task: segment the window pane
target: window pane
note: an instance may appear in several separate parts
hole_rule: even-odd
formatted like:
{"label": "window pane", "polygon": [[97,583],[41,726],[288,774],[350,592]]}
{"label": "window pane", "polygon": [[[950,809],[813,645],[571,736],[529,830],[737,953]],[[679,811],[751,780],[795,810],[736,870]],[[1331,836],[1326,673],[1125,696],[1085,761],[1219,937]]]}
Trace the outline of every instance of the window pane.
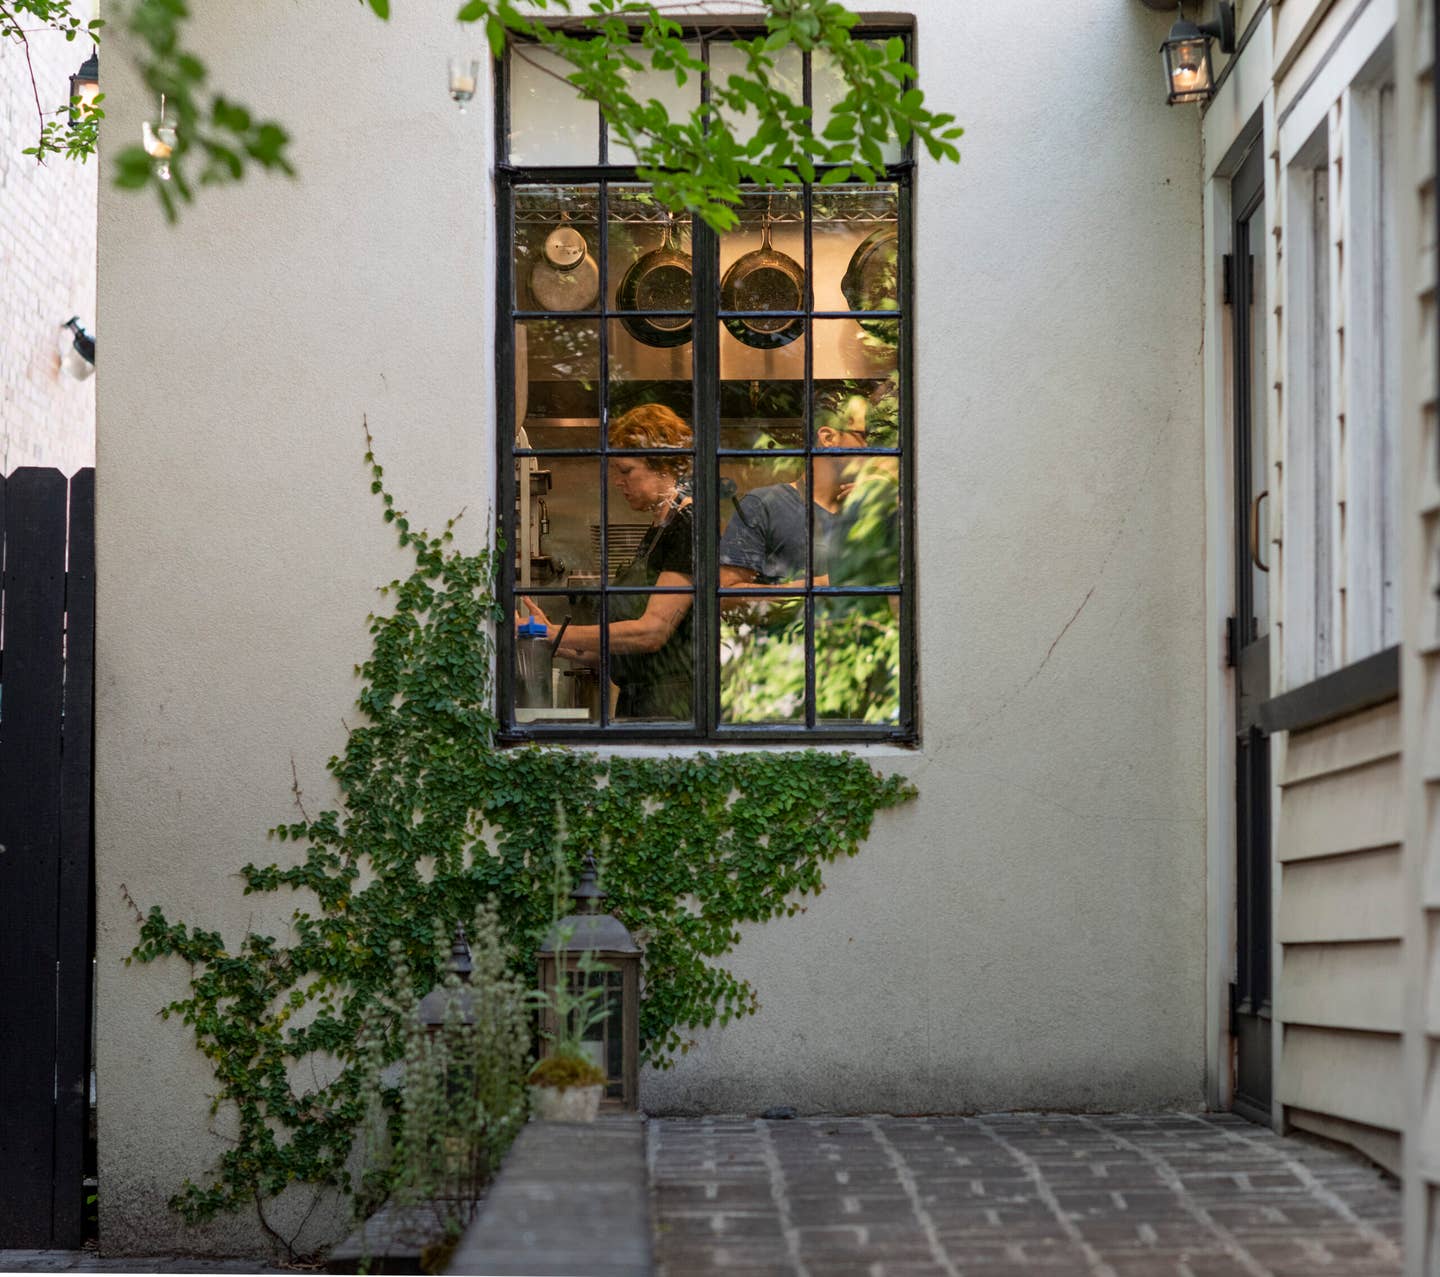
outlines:
{"label": "window pane", "polygon": [[[813,212],[814,301],[816,310],[853,310],[892,311],[898,307],[898,187],[894,184],[852,185],[814,189]],[[892,321],[874,321],[866,327],[878,335],[887,334],[892,345],[896,338]]]}
{"label": "window pane", "polygon": [[558,55],[534,45],[512,44],[509,59],[511,86],[510,162],[531,165],[574,165],[599,163],[599,111],[596,103],[583,101],[574,87],[565,81],[570,68]]}
{"label": "window pane", "polygon": [[[843,464],[844,497],[834,514],[828,514],[820,505],[813,506],[817,547],[824,543],[830,586],[888,587],[900,585],[900,538],[899,459],[894,456],[831,458],[816,454],[817,489],[821,481],[818,471],[838,462]],[[816,570],[819,574],[820,557],[817,553]]]}
{"label": "window pane", "polygon": [[[647,70],[627,74],[628,87],[639,102],[657,100],[664,106],[669,119],[677,121],[691,113],[700,103],[701,75],[688,73],[685,85],[677,85],[675,72],[671,70],[660,71],[650,70],[651,58],[650,52],[637,45],[628,48],[629,54]],[[613,165],[629,165],[635,163],[634,152],[618,140],[612,128],[609,138],[608,162]],[[700,42],[687,42],[685,48],[697,61],[700,56]]]}
{"label": "window pane", "polygon": [[532,320],[516,323],[516,418],[524,433],[517,437],[517,446],[541,449],[598,448],[599,321],[575,320]]}
{"label": "window pane", "polygon": [[620,310],[684,312],[685,317],[655,318],[627,322],[626,327],[643,344],[659,347],[682,345],[693,340],[693,267],[691,259],[690,217],[672,215],[655,203],[649,187],[621,186],[610,188],[608,200],[609,307]]}
{"label": "window pane", "polygon": [[720,236],[721,311],[749,312],[751,318],[725,320],[725,326],[740,343],[758,349],[776,348],[796,339],[804,329],[800,321],[766,317],[763,312],[805,310],[806,304],[803,199],[798,188],[746,195],[737,211],[739,219],[736,227]]}
{"label": "window pane", "polygon": [[695,631],[692,594],[609,593],[605,599],[610,625],[610,676],[618,690],[614,714],[616,721],[633,720],[687,722],[692,719],[693,648]]}
{"label": "window pane", "polygon": [[873,406],[867,414],[868,428],[876,437],[867,439],[868,446],[897,447],[899,396],[897,349],[894,344],[865,330],[857,321],[849,319],[813,320],[815,402],[817,410],[831,400],[857,394],[868,400]]}
{"label": "window pane", "polygon": [[520,187],[516,190],[514,264],[515,300],[518,309],[568,313],[598,309],[600,282],[598,255],[598,188],[591,186],[545,186]]}
{"label": "window pane", "polygon": [[[710,71],[713,88],[712,94],[727,87],[732,76],[748,82],[753,78],[747,67],[747,57],[729,43],[716,41],[710,44]],[[798,49],[786,48],[773,56],[777,70],[772,77],[773,86],[784,91],[793,102],[803,101],[802,73],[802,58]],[[739,143],[746,143],[753,137],[759,125],[752,106],[747,103],[741,115],[725,108],[720,113]]]}
{"label": "window pane", "polygon": [[830,722],[898,723],[899,714],[899,597],[822,598],[815,601],[815,675],[817,719]]}
{"label": "window pane", "polygon": [[[721,463],[717,506],[719,583],[725,589],[757,583],[764,585],[804,584],[806,565],[806,474],[804,457],[783,456],[764,460],[726,460]],[[817,536],[815,570],[820,576],[825,573],[823,542]]]}
{"label": "window pane", "polygon": [[[789,363],[793,356],[782,361],[776,357],[787,351],[798,350],[801,366],[798,371],[782,365],[781,371],[794,376],[779,381],[763,377],[722,381],[720,385],[720,447],[727,449],[753,449],[762,451],[775,448],[798,449],[805,447],[805,407],[803,373],[803,339],[779,351],[767,352],[773,367]],[[722,356],[730,339],[722,330]]]}
{"label": "window pane", "polygon": [[594,665],[553,654],[556,634],[549,637],[528,631],[538,628],[531,623],[532,608],[556,627],[568,621],[567,630],[585,624],[593,625],[599,613],[599,598],[594,595],[555,596],[551,595],[523,596],[516,609],[521,619],[517,627],[514,658],[515,718],[517,723],[599,724],[599,682]]}
{"label": "window pane", "polygon": [[[826,49],[817,49],[812,56],[812,100],[814,113],[813,128],[817,135],[822,135],[832,116],[835,107],[850,91],[831,54]],[[902,153],[899,141],[892,137],[882,148],[883,159],[887,164],[900,162]]]}
{"label": "window pane", "polygon": [[608,324],[609,354],[608,408],[611,422],[637,406],[654,403],[668,407],[688,424],[693,420],[692,344],[666,347],[637,339],[625,320],[609,320]]}
{"label": "window pane", "polygon": [[516,461],[516,518],[511,542],[516,550],[516,585],[521,589],[576,584],[578,588],[597,585],[600,568],[600,461],[594,457],[520,457]]}
{"label": "window pane", "polygon": [[780,321],[757,317],[723,319],[719,330],[720,372],[724,389],[728,389],[732,401],[738,389],[742,403],[744,398],[753,397],[751,387],[754,383],[789,383],[794,387],[798,401],[804,377],[807,320],[799,318],[785,320],[784,343],[777,346],[767,345]]}
{"label": "window pane", "polygon": [[721,600],[719,648],[721,721],[727,724],[805,723],[805,695],[804,610],[802,598],[756,597],[727,597]]}

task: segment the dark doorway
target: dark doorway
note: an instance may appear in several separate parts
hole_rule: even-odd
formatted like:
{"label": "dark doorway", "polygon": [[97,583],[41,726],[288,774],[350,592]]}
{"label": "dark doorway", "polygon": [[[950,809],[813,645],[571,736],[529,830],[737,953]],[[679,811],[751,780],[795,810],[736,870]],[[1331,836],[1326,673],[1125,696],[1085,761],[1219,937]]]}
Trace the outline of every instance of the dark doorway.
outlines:
{"label": "dark doorway", "polygon": [[1264,264],[1264,160],[1261,142],[1255,141],[1232,181],[1231,251],[1225,262],[1232,339],[1234,512],[1233,531],[1234,593],[1229,648],[1235,674],[1236,720],[1236,945],[1234,981],[1231,986],[1231,1030],[1235,1048],[1234,1109],[1249,1118],[1270,1123],[1272,1088],[1270,771],[1269,738],[1259,723],[1259,707],[1269,696],[1269,637],[1271,610],[1268,555],[1270,502],[1268,493],[1266,311]]}

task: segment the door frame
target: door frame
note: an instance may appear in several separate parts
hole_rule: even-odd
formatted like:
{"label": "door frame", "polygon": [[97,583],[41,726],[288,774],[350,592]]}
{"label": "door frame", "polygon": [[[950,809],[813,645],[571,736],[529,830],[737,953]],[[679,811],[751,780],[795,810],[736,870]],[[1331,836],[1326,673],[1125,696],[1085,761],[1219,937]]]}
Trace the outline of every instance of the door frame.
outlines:
{"label": "door frame", "polygon": [[[1223,258],[1230,249],[1231,217],[1230,180],[1253,144],[1263,145],[1268,156],[1275,136],[1273,89],[1269,76],[1271,45],[1269,23],[1260,22],[1249,42],[1228,68],[1224,81],[1202,118],[1204,278],[1204,466],[1206,497],[1206,597],[1205,601],[1207,856],[1207,943],[1205,1047],[1207,1104],[1217,1110],[1230,1110],[1234,1092],[1234,1044],[1229,1027],[1229,998],[1235,958],[1236,865],[1235,706],[1234,672],[1226,664],[1226,626],[1235,592],[1232,533],[1235,523],[1233,448],[1234,430],[1230,317],[1224,302]],[[1268,269],[1269,253],[1255,269]],[[1278,762],[1272,739],[1272,768]]]}

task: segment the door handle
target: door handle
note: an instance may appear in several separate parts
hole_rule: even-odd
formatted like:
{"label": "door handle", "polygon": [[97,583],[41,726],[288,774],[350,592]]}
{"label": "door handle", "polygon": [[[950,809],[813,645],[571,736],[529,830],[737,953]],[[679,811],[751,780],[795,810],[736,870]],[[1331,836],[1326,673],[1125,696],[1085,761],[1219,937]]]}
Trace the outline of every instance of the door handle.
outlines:
{"label": "door handle", "polygon": [[1249,550],[1252,563],[1257,570],[1267,573],[1270,569],[1268,565],[1260,559],[1259,526],[1259,511],[1261,502],[1267,498],[1269,494],[1267,489],[1261,491],[1254,499],[1251,505],[1249,524]]}

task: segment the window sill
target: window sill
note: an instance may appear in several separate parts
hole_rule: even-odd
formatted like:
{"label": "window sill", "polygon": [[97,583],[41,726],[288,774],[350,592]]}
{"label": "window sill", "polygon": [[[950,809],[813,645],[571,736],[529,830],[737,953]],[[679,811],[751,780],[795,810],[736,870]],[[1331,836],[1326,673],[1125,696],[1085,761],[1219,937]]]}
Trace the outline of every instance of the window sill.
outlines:
{"label": "window sill", "polygon": [[1396,698],[1400,689],[1399,646],[1392,646],[1325,676],[1274,697],[1259,707],[1259,722],[1266,732],[1300,731],[1319,726]]}

